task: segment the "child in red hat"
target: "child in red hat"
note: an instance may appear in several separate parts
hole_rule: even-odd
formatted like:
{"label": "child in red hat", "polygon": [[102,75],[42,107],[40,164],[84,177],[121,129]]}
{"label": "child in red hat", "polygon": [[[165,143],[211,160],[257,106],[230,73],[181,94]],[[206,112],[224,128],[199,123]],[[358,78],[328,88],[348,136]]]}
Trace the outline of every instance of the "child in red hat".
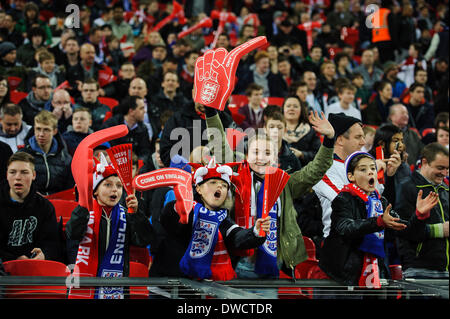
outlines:
{"label": "child in red hat", "polygon": [[[105,157],[101,153],[100,162],[96,163],[93,175],[93,211],[89,212],[86,208],[79,206],[73,211],[71,217],[66,226],[66,235],[69,240],[78,240],[79,244],[75,272],[95,277],[127,277],[129,273],[129,246],[133,245],[141,247],[145,247],[152,242],[154,234],[153,229],[143,212],[139,210],[137,198],[134,194],[128,195],[126,199],[126,208],[119,204],[123,190],[122,183],[115,168],[107,162]],[[77,298],[120,299],[125,297],[124,287],[97,287],[95,291],[91,288],[80,290],[71,290],[71,297]],[[134,209],[134,213],[127,213],[127,207]]]}

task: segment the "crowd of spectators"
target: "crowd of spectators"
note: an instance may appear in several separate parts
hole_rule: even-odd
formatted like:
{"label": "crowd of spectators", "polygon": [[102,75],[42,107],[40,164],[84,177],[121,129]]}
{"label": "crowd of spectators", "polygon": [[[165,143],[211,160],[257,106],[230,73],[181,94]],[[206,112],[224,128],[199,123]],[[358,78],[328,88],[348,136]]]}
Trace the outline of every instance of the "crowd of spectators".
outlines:
{"label": "crowd of spectators", "polygon": [[[36,194],[50,195],[75,187],[71,169],[72,156],[81,140],[92,132],[119,124],[126,124],[130,132],[124,137],[110,142],[109,146],[132,142],[134,152],[141,164],[140,173],[171,166],[173,151],[181,140],[172,132],[181,127],[189,132],[190,141],[183,141],[191,153],[207,146],[208,138],[195,139],[197,133],[206,130],[208,113],[204,106],[194,102],[192,95],[196,59],[211,48],[219,22],[216,18],[211,27],[200,28],[182,38],[177,35],[210,15],[213,10],[230,12],[236,19],[226,24],[215,45],[230,50],[258,35],[266,35],[268,45],[242,57],[236,71],[236,82],[229,105],[219,115],[225,129],[263,129],[272,137],[271,130],[279,130],[279,166],[290,174],[303,168],[314,159],[324,138],[315,132],[308,119],[309,111],[323,112],[335,128],[334,163],[322,181],[294,202],[302,235],[313,238],[320,260],[320,248],[330,229],[331,202],[348,180],[333,174],[352,152],[362,149],[374,155],[377,146],[383,146],[385,159],[399,153],[401,161],[392,173],[386,168],[386,182],[379,190],[405,220],[413,214],[417,188],[430,188],[439,195],[441,202],[430,219],[428,232],[408,236],[392,243],[387,264],[401,264],[410,276],[448,276],[448,150],[449,144],[448,1],[400,0],[396,1],[358,0],[249,0],[229,1],[177,0],[185,11],[156,31],[155,26],[174,11],[172,0],[138,0],[118,1],[90,0],[78,1],[79,16],[73,20],[65,10],[70,1],[41,0],[37,1],[12,0],[0,2],[0,167],[2,183],[2,201],[7,201],[8,168],[14,162],[34,163],[24,168],[35,171],[31,196],[25,203],[41,203]],[[54,245],[34,246],[23,238],[33,237],[36,245],[40,245],[40,238],[56,238],[56,234],[35,236],[32,232],[57,232],[54,222],[41,227],[30,228],[24,224],[19,242],[11,243],[11,236],[20,230],[7,228],[14,223],[0,216],[0,257],[3,261],[31,256],[34,247],[42,248],[36,256],[69,262],[65,256],[57,256]],[[158,191],[144,196],[147,217],[152,218],[152,211],[161,211]],[[347,125],[341,132],[331,119],[334,115],[345,117],[338,126]],[[319,184],[329,182],[337,190],[331,195]],[[39,211],[37,223],[45,223],[49,216]],[[373,3],[381,9],[373,14],[365,9]],[[414,256],[414,249],[422,249],[425,253]],[[236,100],[244,101],[235,108]],[[26,215],[35,213],[26,208]],[[39,204],[41,210],[48,206]]]}

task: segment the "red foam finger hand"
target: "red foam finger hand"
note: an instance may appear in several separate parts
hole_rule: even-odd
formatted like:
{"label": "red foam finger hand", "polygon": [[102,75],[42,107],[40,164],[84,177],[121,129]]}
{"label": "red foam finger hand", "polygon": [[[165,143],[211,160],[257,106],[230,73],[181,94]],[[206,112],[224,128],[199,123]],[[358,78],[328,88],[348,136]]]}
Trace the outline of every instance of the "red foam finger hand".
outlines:
{"label": "red foam finger hand", "polygon": [[244,55],[257,48],[267,43],[266,37],[262,36],[251,40],[234,49],[228,53],[223,47],[215,50],[208,50],[203,56],[198,58],[196,62],[196,68],[194,80],[194,101],[201,104],[221,110],[225,109],[225,105],[234,88],[235,82],[235,74],[239,61]]}

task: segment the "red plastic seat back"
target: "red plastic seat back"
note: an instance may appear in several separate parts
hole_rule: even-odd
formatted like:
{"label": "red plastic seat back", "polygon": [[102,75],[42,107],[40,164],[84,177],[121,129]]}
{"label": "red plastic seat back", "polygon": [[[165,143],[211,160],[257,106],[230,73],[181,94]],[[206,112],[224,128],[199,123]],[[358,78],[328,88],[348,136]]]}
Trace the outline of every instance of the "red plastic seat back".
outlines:
{"label": "red plastic seat back", "polygon": [[[129,264],[129,277],[138,277],[147,278],[148,276],[148,267],[142,263],[130,261]],[[134,286],[130,288],[130,298],[133,299],[147,299],[149,296],[149,292],[146,286]]]}
{"label": "red plastic seat back", "polygon": [[119,101],[113,98],[107,97],[98,97],[98,101],[102,104],[107,105],[111,110],[118,105],[119,105]]}
{"label": "red plastic seat back", "polygon": [[75,188],[76,187],[72,187],[72,188],[62,191],[48,195],[44,196],[49,200],[58,199],[60,200],[63,200],[76,201]]}
{"label": "red plastic seat back", "polygon": [[303,236],[303,238],[306,250],[308,255],[308,259],[316,260],[316,249],[315,244],[310,237]]}
{"label": "red plastic seat back", "polygon": [[11,90],[10,93],[10,98],[11,102],[15,104],[19,104],[28,94],[29,93],[17,91],[15,90]]}
{"label": "red plastic seat back", "polygon": [[16,90],[18,86],[19,86],[22,81],[22,78],[14,76],[8,76],[7,79],[9,87],[9,88],[11,91]]}
{"label": "red plastic seat back", "polygon": [[[67,277],[70,273],[69,269],[67,268],[65,264],[55,261],[45,260],[37,260],[29,259],[27,260],[12,260],[3,263],[6,271],[8,273],[12,276],[48,276]],[[6,298],[32,298],[55,299],[65,299],[67,294],[67,288],[65,285],[59,286],[45,286],[41,285],[37,286],[19,285],[21,286],[8,286],[6,290]]]}
{"label": "red plastic seat back", "polygon": [[50,201],[53,205],[55,209],[55,214],[58,220],[59,220],[61,216],[63,220],[63,231],[65,230],[65,226],[69,219],[70,219],[72,212],[78,204],[78,202],[68,200],[56,199],[50,199]]}

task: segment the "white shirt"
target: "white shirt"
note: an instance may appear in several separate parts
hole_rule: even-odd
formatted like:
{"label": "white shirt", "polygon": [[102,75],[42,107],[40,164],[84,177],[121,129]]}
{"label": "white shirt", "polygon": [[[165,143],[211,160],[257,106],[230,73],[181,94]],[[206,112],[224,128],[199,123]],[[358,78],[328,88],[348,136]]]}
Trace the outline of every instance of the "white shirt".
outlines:
{"label": "white shirt", "polygon": [[328,115],[332,113],[339,113],[343,112],[345,115],[349,116],[362,120],[361,113],[362,112],[352,105],[347,109],[342,108],[342,107],[339,101],[335,103],[331,104],[326,108],[325,113],[326,118],[328,119]]}

